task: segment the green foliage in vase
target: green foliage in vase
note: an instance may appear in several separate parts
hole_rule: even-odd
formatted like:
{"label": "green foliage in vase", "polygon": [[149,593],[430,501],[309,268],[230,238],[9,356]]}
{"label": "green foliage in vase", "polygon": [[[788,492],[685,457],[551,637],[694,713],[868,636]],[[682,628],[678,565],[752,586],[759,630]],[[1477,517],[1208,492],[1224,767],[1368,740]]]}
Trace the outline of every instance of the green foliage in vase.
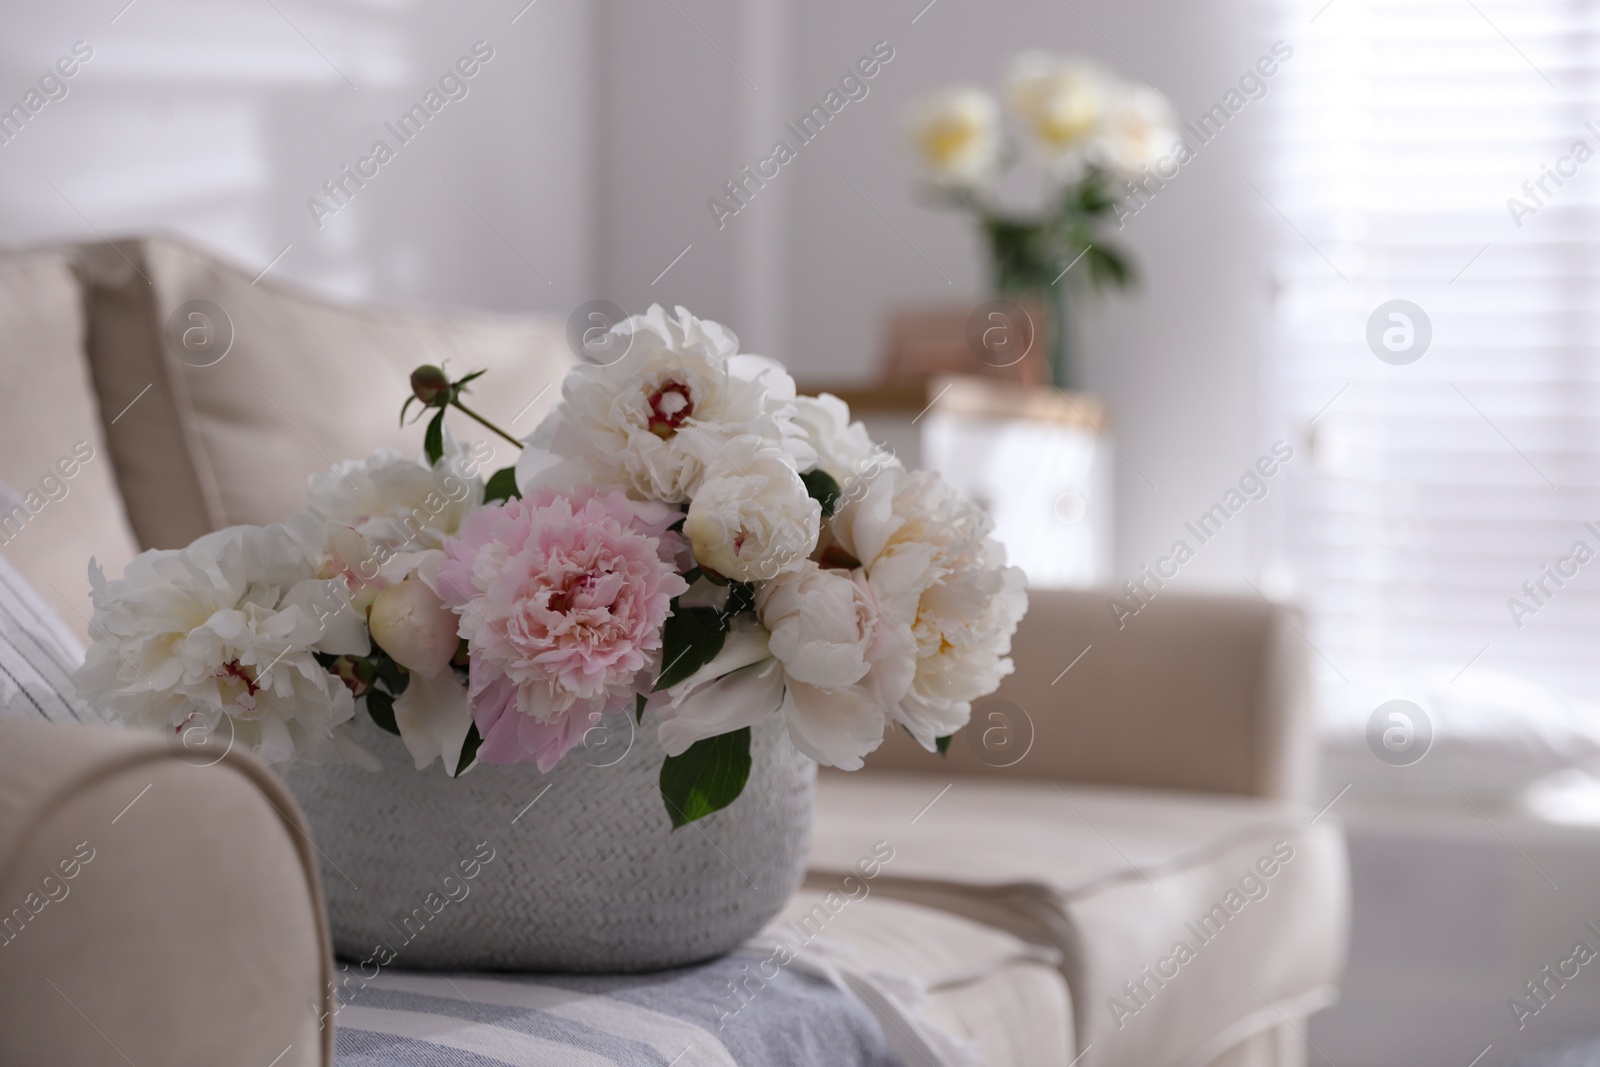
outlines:
{"label": "green foliage in vase", "polygon": [[[1124,197],[1141,197],[1144,181],[1185,161],[1170,102],[1156,89],[1120,78],[1087,59],[1029,50],[1014,59],[1001,97],[967,85],[948,88],[925,97],[914,116],[912,132],[925,186],[937,202],[973,213],[989,247],[994,292],[1040,313],[1052,378],[1061,389],[1076,386],[1069,350],[1065,295],[1070,285],[1085,285],[1096,291],[1131,286],[1136,278],[1131,260],[1106,234],[1113,222],[1118,229],[1130,213],[1120,209]],[[1013,206],[1001,177],[1024,155],[1034,160],[1043,182],[1030,210]]]}

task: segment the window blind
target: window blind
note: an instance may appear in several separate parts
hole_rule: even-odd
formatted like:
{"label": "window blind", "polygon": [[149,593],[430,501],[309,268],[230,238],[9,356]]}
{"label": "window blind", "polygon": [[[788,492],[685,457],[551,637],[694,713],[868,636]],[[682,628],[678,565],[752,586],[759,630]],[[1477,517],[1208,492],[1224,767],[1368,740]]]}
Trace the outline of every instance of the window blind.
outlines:
{"label": "window blind", "polygon": [[1365,686],[1421,671],[1498,670],[1600,698],[1600,187],[1600,5],[1562,0],[1285,0],[1278,9],[1280,33],[1296,50],[1276,87],[1271,158],[1257,192],[1280,240],[1268,362],[1281,416],[1304,449],[1281,512],[1277,576],[1310,611],[1310,639],[1325,679]]}

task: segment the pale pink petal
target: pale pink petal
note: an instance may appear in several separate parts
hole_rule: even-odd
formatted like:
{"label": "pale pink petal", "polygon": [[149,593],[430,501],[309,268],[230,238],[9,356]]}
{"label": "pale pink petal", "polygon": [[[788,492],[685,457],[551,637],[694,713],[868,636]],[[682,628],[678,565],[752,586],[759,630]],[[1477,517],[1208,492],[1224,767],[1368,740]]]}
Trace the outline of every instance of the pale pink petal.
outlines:
{"label": "pale pink petal", "polygon": [[467,639],[472,663],[468,699],[484,742],[479,757],[486,762],[535,761],[546,770],[582,739],[593,712],[629,706],[642,674],[659,662],[663,627],[673,600],[688,588],[678,570],[683,538],[667,530],[680,513],[659,504],[633,501],[620,493],[580,486],[570,489],[534,488],[528,497],[481,509],[463,520],[459,536],[446,542],[447,559],[433,579],[440,597],[460,614],[460,634]]}

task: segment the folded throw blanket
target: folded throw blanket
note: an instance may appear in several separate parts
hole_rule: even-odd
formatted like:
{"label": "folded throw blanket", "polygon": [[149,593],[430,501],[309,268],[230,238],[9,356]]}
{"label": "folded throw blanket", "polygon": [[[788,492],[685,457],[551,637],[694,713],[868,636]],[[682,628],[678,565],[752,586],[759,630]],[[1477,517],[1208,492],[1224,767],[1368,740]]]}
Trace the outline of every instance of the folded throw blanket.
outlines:
{"label": "folded throw blanket", "polygon": [[872,1011],[838,985],[790,966],[759,982],[750,980],[749,958],[736,956],[653,974],[621,976],[384,973],[364,985],[348,983],[337,1018],[337,1067],[555,1067],[814,1067],[901,1067]]}

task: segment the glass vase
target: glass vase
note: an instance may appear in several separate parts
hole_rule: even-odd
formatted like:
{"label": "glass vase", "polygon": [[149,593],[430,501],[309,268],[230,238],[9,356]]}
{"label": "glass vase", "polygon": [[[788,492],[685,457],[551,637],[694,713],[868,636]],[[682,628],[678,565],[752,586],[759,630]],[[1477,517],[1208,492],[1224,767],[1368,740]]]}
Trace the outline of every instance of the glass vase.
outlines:
{"label": "glass vase", "polygon": [[1035,323],[1035,346],[1047,367],[1049,381],[1059,389],[1069,391],[1081,389],[1082,384],[1071,341],[1067,293],[1061,269],[1053,264],[1018,262],[996,254],[993,265],[993,289],[998,297],[1016,302],[1041,320]]}

